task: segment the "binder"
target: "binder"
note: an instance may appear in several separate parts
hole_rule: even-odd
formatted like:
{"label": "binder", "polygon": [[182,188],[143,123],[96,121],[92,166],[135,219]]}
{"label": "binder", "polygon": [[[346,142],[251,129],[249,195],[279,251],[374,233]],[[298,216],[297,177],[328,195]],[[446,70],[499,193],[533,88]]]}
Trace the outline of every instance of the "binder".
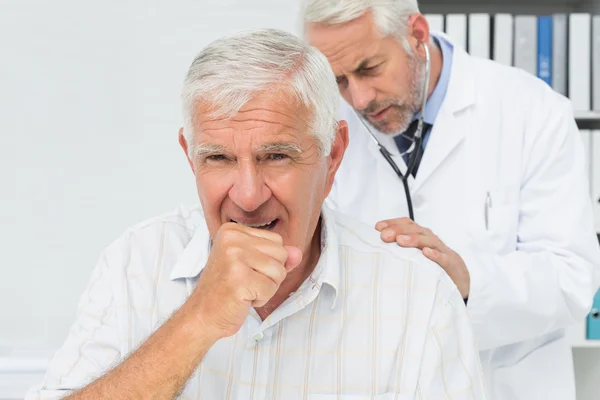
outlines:
{"label": "binder", "polygon": [[467,19],[466,14],[448,14],[446,17],[446,25],[445,27],[446,31],[445,33],[454,41],[455,45],[463,49],[467,50]]}
{"label": "binder", "polygon": [[498,62],[507,66],[513,66],[513,16],[510,14],[496,14],[494,17],[493,50],[493,59]]}
{"label": "binder", "polygon": [[424,15],[427,20],[429,25],[430,33],[443,32],[444,32],[444,18],[443,14],[426,14]]}
{"label": "binder", "polygon": [[587,13],[577,13],[569,15],[569,64],[568,87],[568,93],[573,105],[574,112],[590,111],[591,107],[591,84],[590,80],[591,74],[591,16]]}
{"label": "binder", "polygon": [[537,17],[530,15],[517,15],[515,18],[515,67],[525,70],[533,75],[537,75]]}
{"label": "binder", "polygon": [[557,92],[567,97],[567,79],[568,61],[567,42],[568,38],[567,25],[567,14],[562,14],[554,14],[552,24],[553,22],[552,32],[553,36],[552,45],[552,88]]}
{"label": "binder", "polygon": [[600,111],[600,15],[594,15],[592,22],[592,78],[592,106],[594,111]]}
{"label": "binder", "polygon": [[475,14],[470,14],[468,28],[469,33],[468,38],[468,51],[470,55],[486,59],[490,59],[490,15],[485,13],[477,13]]}
{"label": "binder", "polygon": [[592,309],[587,318],[587,329],[586,336],[588,340],[600,340],[600,290],[595,295]]}
{"label": "binder", "polygon": [[537,69],[537,76],[544,81],[550,86],[552,85],[552,46],[553,32],[552,34],[553,22],[551,16],[540,16],[538,19],[538,46]]}

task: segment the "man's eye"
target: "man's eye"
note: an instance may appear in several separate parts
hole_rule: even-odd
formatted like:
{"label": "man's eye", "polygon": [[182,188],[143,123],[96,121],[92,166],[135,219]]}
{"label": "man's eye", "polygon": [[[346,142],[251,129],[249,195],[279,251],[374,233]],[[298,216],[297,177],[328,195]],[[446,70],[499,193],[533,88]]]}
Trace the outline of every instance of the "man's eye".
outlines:
{"label": "man's eye", "polygon": [[361,72],[366,73],[371,73],[376,71],[379,66],[380,65],[376,65],[372,66],[363,68]]}
{"label": "man's eye", "polygon": [[288,156],[284,154],[276,153],[272,153],[274,154],[269,154],[267,157],[268,160],[275,161],[280,161],[288,158]]}
{"label": "man's eye", "polygon": [[227,160],[226,156],[221,154],[213,154],[215,155],[210,155],[206,157],[206,161],[214,162],[223,161]]}
{"label": "man's eye", "polygon": [[344,77],[339,77],[341,78],[336,78],[336,83],[337,81],[338,86],[343,86],[347,83],[347,79]]}

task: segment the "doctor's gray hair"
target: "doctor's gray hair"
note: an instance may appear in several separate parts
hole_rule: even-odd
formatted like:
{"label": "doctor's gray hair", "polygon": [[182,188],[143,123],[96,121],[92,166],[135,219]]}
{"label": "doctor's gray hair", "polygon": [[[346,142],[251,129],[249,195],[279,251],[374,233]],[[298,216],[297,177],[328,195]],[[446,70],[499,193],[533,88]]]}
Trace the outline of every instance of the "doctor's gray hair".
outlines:
{"label": "doctor's gray hair", "polygon": [[338,109],[340,100],[336,80],[327,60],[317,49],[304,43],[297,37],[289,33],[274,29],[261,29],[242,32],[216,40],[203,49],[199,55],[193,60],[186,77],[181,95],[184,121],[184,134],[190,153],[194,150],[194,126],[198,105],[207,103],[214,111],[210,116],[227,118],[234,115],[259,92],[274,91],[281,89],[292,95],[295,100],[309,110],[310,118],[308,125],[310,132],[316,139],[321,155],[328,155],[336,135]]}
{"label": "doctor's gray hair", "polygon": [[303,9],[303,20],[305,24],[312,23],[318,23],[334,25],[348,22],[360,17],[371,10],[374,22],[383,36],[393,36],[404,41],[408,35],[409,16],[420,12],[418,5],[417,0],[304,0]]}

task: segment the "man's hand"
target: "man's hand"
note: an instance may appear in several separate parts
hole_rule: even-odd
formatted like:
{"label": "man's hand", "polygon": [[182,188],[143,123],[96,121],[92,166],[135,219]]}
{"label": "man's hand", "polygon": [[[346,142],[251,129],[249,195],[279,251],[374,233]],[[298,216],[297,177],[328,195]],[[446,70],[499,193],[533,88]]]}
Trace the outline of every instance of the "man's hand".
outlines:
{"label": "man's hand", "polygon": [[302,253],[298,248],[284,245],[280,235],[266,230],[256,229],[233,223],[225,223],[219,230],[215,236],[207,263],[200,277],[195,293],[198,309],[205,327],[216,333],[216,337],[227,337],[236,333],[242,326],[248,314],[250,307],[262,307],[272,298],[289,272],[301,263]]}
{"label": "man's hand", "polygon": [[454,282],[464,299],[468,298],[470,290],[470,276],[465,264],[460,255],[444,244],[430,229],[422,227],[408,218],[398,218],[378,222],[375,227],[381,234],[382,240],[387,243],[396,242],[403,247],[411,247],[420,249],[426,257],[435,262],[442,267]]}

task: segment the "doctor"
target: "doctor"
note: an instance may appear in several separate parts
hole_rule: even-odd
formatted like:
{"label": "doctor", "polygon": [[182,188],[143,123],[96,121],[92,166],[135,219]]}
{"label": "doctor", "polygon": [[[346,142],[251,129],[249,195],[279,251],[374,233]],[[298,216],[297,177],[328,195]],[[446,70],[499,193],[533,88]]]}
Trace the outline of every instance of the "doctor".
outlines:
{"label": "doctor", "polygon": [[350,125],[350,144],[328,201],[329,205],[377,227],[384,241],[420,249],[450,275],[464,298],[477,335],[487,385],[494,400],[575,399],[574,375],[570,345],[565,334],[566,327],[583,322],[597,288],[592,279],[600,264],[600,250],[595,236],[583,148],[569,100],[556,93],[542,81],[525,72],[470,56],[444,35],[432,35],[414,0],[379,1],[357,0],[309,0],[303,12],[307,40],[328,57],[344,101],[342,116]]}

